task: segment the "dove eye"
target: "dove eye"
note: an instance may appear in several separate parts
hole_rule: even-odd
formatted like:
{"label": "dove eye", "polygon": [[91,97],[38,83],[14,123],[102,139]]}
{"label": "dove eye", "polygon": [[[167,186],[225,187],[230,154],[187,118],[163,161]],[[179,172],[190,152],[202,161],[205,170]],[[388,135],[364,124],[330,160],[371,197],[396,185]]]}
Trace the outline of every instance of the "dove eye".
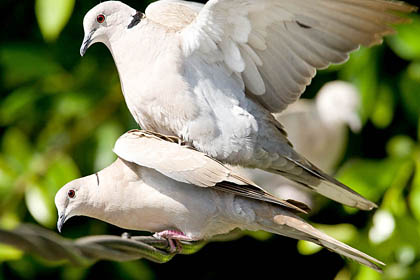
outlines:
{"label": "dove eye", "polygon": [[75,191],[71,189],[71,190],[68,191],[68,197],[70,198],[74,198],[75,194]]}
{"label": "dove eye", "polygon": [[99,14],[97,17],[97,22],[99,23],[103,23],[105,20],[105,16],[103,14]]}

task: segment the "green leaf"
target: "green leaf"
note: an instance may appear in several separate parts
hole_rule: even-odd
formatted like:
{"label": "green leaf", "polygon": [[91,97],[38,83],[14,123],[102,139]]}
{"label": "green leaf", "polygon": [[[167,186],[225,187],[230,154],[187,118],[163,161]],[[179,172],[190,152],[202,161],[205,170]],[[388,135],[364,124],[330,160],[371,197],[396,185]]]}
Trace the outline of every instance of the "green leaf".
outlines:
{"label": "green leaf", "polygon": [[420,61],[414,61],[408,66],[407,71],[408,74],[411,79],[415,80],[420,82]]}
{"label": "green leaf", "polygon": [[395,220],[393,216],[389,211],[385,210],[379,210],[374,214],[373,221],[373,225],[369,231],[369,238],[372,242],[377,244],[380,243],[384,242],[386,240],[391,236],[394,231],[395,227]]}
{"label": "green leaf", "polygon": [[337,175],[339,180],[367,198],[374,201],[377,201],[388,187],[390,187],[399,169],[404,163],[404,161],[392,159],[380,160],[358,160],[348,161],[339,171]]}
{"label": "green leaf", "polygon": [[370,268],[366,266],[361,265],[360,268],[359,272],[355,278],[353,279],[358,280],[380,280],[381,278],[381,274]]}
{"label": "green leaf", "polygon": [[150,269],[146,262],[133,261],[131,262],[121,262],[116,264],[118,269],[118,275],[121,275],[122,278],[127,280],[132,279],[142,279],[146,280],[155,278],[153,271]]}
{"label": "green leaf", "polygon": [[17,171],[24,171],[28,167],[33,154],[32,148],[26,135],[20,130],[16,128],[11,128],[6,131],[3,137],[2,146],[2,152],[10,167]]}
{"label": "green leaf", "polygon": [[51,206],[54,203],[48,195],[46,191],[37,184],[28,184],[25,194],[25,199],[26,205],[30,213],[35,220],[39,223],[47,227],[51,228],[55,227],[56,221],[56,216]]}
{"label": "green leaf", "polygon": [[80,173],[78,168],[74,161],[68,156],[64,154],[60,154],[49,164],[43,184],[44,189],[48,192],[48,200],[52,203],[50,208],[55,209],[54,200],[55,195],[58,190],[64,185],[70,181],[80,177]]}
{"label": "green leaf", "polygon": [[399,56],[407,60],[412,60],[420,58],[420,42],[419,38],[420,30],[420,16],[415,14],[411,14],[410,17],[412,20],[412,22],[408,24],[401,24],[396,26],[395,28],[397,31],[397,35],[389,37],[387,41],[393,51]]}
{"label": "green leaf", "polygon": [[272,234],[268,232],[262,231],[247,231],[247,235],[251,236],[252,237],[257,240],[261,241],[265,241],[271,238],[272,236]]}
{"label": "green leaf", "polygon": [[27,117],[27,113],[32,109],[35,101],[39,98],[39,94],[35,91],[34,87],[23,87],[19,88],[8,95],[1,101],[0,106],[0,125],[7,125],[19,119]]}
{"label": "green leaf", "polygon": [[361,104],[360,113],[363,124],[369,118],[375,105],[378,82],[377,65],[378,64],[377,53],[378,47],[374,48],[361,48],[359,51],[352,53],[349,60],[339,72],[339,79],[349,81],[356,85],[361,94]]}
{"label": "green leaf", "polygon": [[419,220],[420,222],[420,158],[416,158],[416,171],[411,190],[408,197],[409,204],[412,211],[418,222]]}
{"label": "green leaf", "polygon": [[8,229],[10,230],[18,226],[20,222],[20,218],[17,215],[17,213],[9,211],[10,212],[7,212],[3,213],[0,219],[0,225],[2,229]]}
{"label": "green leaf", "polygon": [[97,143],[97,147],[95,159],[95,170],[99,170],[104,168],[110,164],[114,161],[116,157],[112,150],[115,142],[122,133],[123,131],[121,125],[116,122],[108,122],[100,127],[97,132],[96,137]]}
{"label": "green leaf", "polygon": [[420,80],[416,80],[411,77],[407,70],[400,81],[399,86],[402,95],[402,99],[405,110],[405,114],[406,112],[413,123],[417,124],[418,119],[420,115],[420,93],[418,89],[420,88]]}
{"label": "green leaf", "polygon": [[390,188],[387,189],[383,198],[381,206],[385,209],[390,210],[393,214],[397,216],[401,216],[406,215],[406,199],[404,194],[412,177],[414,170],[415,166],[414,161],[410,158],[411,159],[399,161],[401,162],[401,164],[396,171],[395,169],[395,175],[392,181]]}
{"label": "green leaf", "polygon": [[54,106],[57,114],[60,118],[79,117],[83,116],[92,109],[92,103],[91,97],[87,96],[86,94],[82,93],[69,92],[69,93],[62,94],[58,100],[56,105]]}
{"label": "green leaf", "polygon": [[62,71],[61,67],[53,60],[46,50],[34,45],[24,42],[26,43],[1,45],[0,50],[0,63],[4,69],[3,73],[5,85],[9,87],[17,86],[27,81],[38,80],[52,74],[55,74]]}
{"label": "green leaf", "polygon": [[73,11],[75,0],[36,0],[35,5],[35,11],[39,26],[42,34],[45,40],[49,42],[56,40],[60,33],[67,23]]}
{"label": "green leaf", "polygon": [[416,145],[416,144],[413,139],[406,135],[399,135],[392,137],[388,142],[386,146],[387,153],[392,157],[406,157],[411,156]]}
{"label": "green leaf", "polygon": [[381,85],[371,117],[373,124],[377,127],[382,129],[388,127],[391,122],[393,118],[394,110],[394,103],[392,90],[388,87],[390,86]]}
{"label": "green leaf", "polygon": [[326,224],[316,224],[315,227],[323,232],[336,239],[342,242],[347,243],[356,238],[358,234],[357,229],[354,225],[348,224],[324,225]]}
{"label": "green leaf", "polygon": [[322,249],[322,247],[314,243],[307,241],[303,240],[299,240],[297,244],[297,248],[299,253],[303,255],[309,255],[314,254],[318,252]]}
{"label": "green leaf", "polygon": [[12,168],[6,159],[1,155],[0,156],[0,197],[4,198],[6,194],[10,192],[13,189],[15,182],[16,179],[20,173]]}
{"label": "green leaf", "polygon": [[5,261],[16,260],[20,259],[23,255],[23,252],[11,246],[0,244],[0,262]]}

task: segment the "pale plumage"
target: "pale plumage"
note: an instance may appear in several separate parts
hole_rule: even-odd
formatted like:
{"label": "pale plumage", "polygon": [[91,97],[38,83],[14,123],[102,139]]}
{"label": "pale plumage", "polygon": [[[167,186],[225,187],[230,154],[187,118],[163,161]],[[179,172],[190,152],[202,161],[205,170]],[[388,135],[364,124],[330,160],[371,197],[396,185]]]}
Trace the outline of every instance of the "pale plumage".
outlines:
{"label": "pale plumage", "polygon": [[[110,50],[118,69],[125,99],[131,113],[142,128],[165,134],[177,136],[208,155],[226,163],[258,168],[280,174],[330,198],[345,204],[366,210],[372,209],[375,205],[321,171],[295,152],[288,141],[280,123],[273,118],[270,112],[278,112],[297,99],[314,76],[317,68],[324,68],[330,64],[344,62],[348,57],[348,52],[357,49],[360,44],[369,45],[380,43],[383,35],[393,32],[389,24],[406,21],[394,12],[411,12],[414,7],[398,2],[379,0],[282,0],[211,0],[205,5],[180,1],[161,1],[153,3],[147,8],[145,16],[121,2],[113,1],[101,3],[90,11],[84,18],[85,39],[81,49],[82,54],[94,42],[104,42]],[[97,19],[98,15],[104,15],[104,21],[100,23]]]}
{"label": "pale plumage", "polygon": [[219,162],[187,145],[177,138],[163,135],[149,131],[139,130],[131,130],[119,138],[115,144],[114,151],[118,156],[126,161],[134,163],[141,166],[154,169],[166,176],[177,181],[190,184],[201,187],[207,188],[207,187],[259,200],[275,203],[299,212],[304,212],[308,207],[303,205],[302,209],[295,205],[285,200],[278,199],[266,192],[253,182],[246,179],[240,176]]}
{"label": "pale plumage", "polygon": [[[323,170],[331,173],[335,171],[338,163],[342,158],[347,142],[348,126],[356,133],[361,127],[361,121],[358,115],[360,100],[358,91],[352,84],[342,81],[333,81],[324,85],[317,94],[315,100],[300,99],[295,103],[290,105],[286,110],[281,113],[275,114],[275,118],[284,125],[285,130],[288,132],[288,137],[293,144],[296,151],[304,156]],[[238,166],[232,168],[237,172],[252,180],[274,195],[281,198],[293,199],[301,201],[313,208],[312,194],[307,189],[299,188],[299,184],[290,181],[275,174],[256,169],[242,168]]]}
{"label": "pale plumage", "polygon": [[[225,184],[233,186],[232,177],[241,187],[249,183],[253,189],[257,186],[251,182],[236,175],[226,167],[201,153],[161,135],[132,131],[123,136],[116,144],[115,150],[129,157],[129,161],[119,158],[111,165],[95,174],[72,181],[60,189],[56,195],[55,200],[59,216],[58,226],[59,230],[70,217],[83,215],[99,219],[126,229],[147,231],[160,233],[170,230],[179,232],[182,240],[198,240],[207,239],[218,234],[225,234],[236,228],[252,230],[263,230],[293,238],[306,240],[324,246],[330,250],[357,261],[379,271],[383,263],[357,250],[334,239],[316,229],[293,213],[296,207],[289,207],[275,201],[267,202],[257,197],[250,197],[216,187]],[[182,182],[187,178],[200,178],[203,174],[216,179],[199,187],[194,185]],[[120,149],[119,145],[126,145],[138,141],[134,158]],[[212,175],[202,169],[214,170],[224,170],[221,174],[217,171]],[[159,158],[150,157],[151,153],[157,153]],[[182,167],[175,165],[182,161]]]}

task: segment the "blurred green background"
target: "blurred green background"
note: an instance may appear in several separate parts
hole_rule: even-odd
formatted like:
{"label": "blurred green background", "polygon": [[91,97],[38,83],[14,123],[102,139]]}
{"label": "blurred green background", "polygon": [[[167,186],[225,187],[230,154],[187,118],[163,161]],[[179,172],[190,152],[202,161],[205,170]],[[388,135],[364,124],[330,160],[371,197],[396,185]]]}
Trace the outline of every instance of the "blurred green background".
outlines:
{"label": "blurred green background", "polygon": [[[233,242],[209,244],[197,254],[189,256],[177,256],[169,263],[160,265],[145,261],[123,263],[99,262],[89,267],[76,267],[63,263],[50,263],[0,244],[0,279],[95,279],[99,278],[132,279],[162,279],[177,277],[200,279],[225,278],[228,274],[238,277],[302,278],[310,276],[314,279],[420,279],[420,58],[420,16],[412,14],[413,24],[398,26],[399,34],[386,39],[383,45],[355,52],[348,63],[319,72],[303,97],[311,99],[326,81],[341,79],[354,83],[361,92],[363,129],[359,134],[349,134],[349,144],[344,158],[338,167],[337,178],[380,205],[376,212],[360,212],[323,200],[321,209],[308,219],[316,225],[329,234],[383,261],[388,264],[383,275],[346,260],[335,254],[286,238],[258,233]],[[115,158],[112,149],[115,140],[128,129],[137,127],[126,107],[121,92],[117,73],[110,54],[104,45],[93,45],[83,59],[79,56],[79,49],[83,36],[82,23],[83,15],[99,1],[51,0],[23,1],[1,0],[0,92],[0,228],[12,228],[23,222],[36,223],[55,231],[56,213],[54,202],[55,193],[63,185],[74,178],[90,174],[110,164]],[[95,220],[81,217],[72,219],[65,225],[63,236],[71,238],[97,234],[121,234],[123,230]],[[124,1],[139,10],[144,10],[148,1]]]}

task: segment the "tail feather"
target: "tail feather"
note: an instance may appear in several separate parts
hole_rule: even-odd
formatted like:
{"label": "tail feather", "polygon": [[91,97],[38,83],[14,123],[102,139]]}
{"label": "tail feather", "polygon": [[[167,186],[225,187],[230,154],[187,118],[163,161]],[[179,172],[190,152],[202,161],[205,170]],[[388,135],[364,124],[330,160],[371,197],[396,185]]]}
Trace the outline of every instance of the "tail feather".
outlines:
{"label": "tail feather", "polygon": [[266,220],[263,222],[265,230],[281,235],[287,236],[292,238],[306,240],[315,243],[341,255],[356,261],[373,269],[379,272],[382,272],[380,265],[384,266],[384,263],[372,257],[337,240],[318,230],[300,218],[294,215],[288,213],[276,215],[273,219],[273,224],[269,225]]}
{"label": "tail feather", "polygon": [[279,168],[270,169],[268,171],[280,174],[289,179],[305,186],[320,194],[345,205],[358,208],[362,210],[371,210],[377,207],[377,205],[359,194],[339,181],[328,175],[306,160],[296,160],[289,158],[287,158],[289,165],[293,165],[293,167],[284,168],[284,165]]}

